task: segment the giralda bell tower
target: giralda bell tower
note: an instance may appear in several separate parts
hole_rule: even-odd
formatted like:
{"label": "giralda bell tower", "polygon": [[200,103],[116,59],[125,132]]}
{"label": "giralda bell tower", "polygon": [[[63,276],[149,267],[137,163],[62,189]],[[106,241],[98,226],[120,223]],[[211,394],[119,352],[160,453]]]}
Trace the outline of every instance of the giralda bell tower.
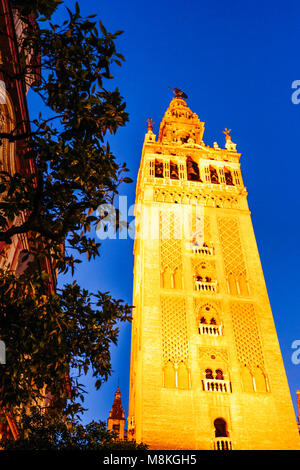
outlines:
{"label": "giralda bell tower", "polygon": [[143,147],[136,192],[136,225],[133,306],[130,387],[128,427],[129,437],[147,443],[151,449],[245,449],[300,449],[300,441],[293,408],[248,207],[247,194],[240,171],[240,155],[231,139],[230,130],[225,129],[225,148],[220,148],[216,142],[210,147],[203,142],[204,124],[187,105],[184,93],[175,88],[175,94],[162,120],[157,140],[150,118]]}

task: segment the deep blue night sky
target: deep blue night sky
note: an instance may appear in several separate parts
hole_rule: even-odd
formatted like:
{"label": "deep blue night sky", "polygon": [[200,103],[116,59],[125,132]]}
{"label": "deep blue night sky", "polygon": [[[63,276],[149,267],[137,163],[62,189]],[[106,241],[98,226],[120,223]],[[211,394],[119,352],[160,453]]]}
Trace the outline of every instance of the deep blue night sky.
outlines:
{"label": "deep blue night sky", "polygon": [[[159,124],[173,94],[168,86],[182,88],[188,95],[188,105],[207,124],[203,141],[211,146],[215,140],[224,148],[224,137],[222,130],[226,127],[232,129],[232,138],[241,154],[242,174],[249,193],[249,204],[276,327],[292,395],[295,404],[296,389],[300,387],[300,365],[294,365],[291,360],[293,340],[300,339],[299,322],[300,303],[299,294],[300,229],[298,188],[299,184],[300,105],[291,103],[292,82],[300,78],[299,46],[300,42],[300,1],[283,2],[276,0],[226,1],[218,0],[202,1],[154,0],[146,2],[135,0],[112,0],[108,1],[78,0],[83,15],[96,13],[109,31],[124,30],[117,42],[117,48],[126,58],[125,65],[114,70],[115,79],[106,84],[107,88],[118,86],[127,103],[130,122],[109,140],[119,163],[126,161],[132,179],[136,182],[147,118],[151,116],[155,123],[154,130],[157,135]],[[84,262],[80,266],[75,276],[81,284],[91,290],[109,291],[116,297],[132,303],[133,240],[108,240],[103,243],[100,259],[92,263]],[[84,417],[85,422],[95,419],[106,420],[113,401],[114,391],[119,383],[126,412],[128,403],[130,348],[130,324],[122,327],[118,347],[112,350],[113,375],[97,393],[88,379],[87,411]],[[128,195],[128,204],[134,204],[135,183],[121,187],[121,195]],[[60,19],[66,14],[62,5],[55,17]],[[35,100],[29,94],[31,113],[35,111]],[[65,1],[66,6],[74,5],[74,1]]]}

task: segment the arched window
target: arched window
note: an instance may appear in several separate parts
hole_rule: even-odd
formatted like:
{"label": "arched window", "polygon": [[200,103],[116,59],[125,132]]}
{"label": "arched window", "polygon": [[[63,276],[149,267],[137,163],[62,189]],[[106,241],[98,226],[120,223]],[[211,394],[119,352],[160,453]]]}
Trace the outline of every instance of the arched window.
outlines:
{"label": "arched window", "polygon": [[183,389],[188,389],[189,387],[189,373],[187,368],[184,362],[180,362],[179,366],[178,367],[178,388]]}
{"label": "arched window", "polygon": [[228,275],[228,279],[229,293],[233,295],[237,295],[237,287],[236,280],[233,274],[230,272]]}
{"label": "arched window", "polygon": [[178,166],[174,162],[170,161],[170,178],[173,179],[179,179]]}
{"label": "arched window", "polygon": [[234,185],[231,171],[227,168],[226,167],[224,168],[225,180],[227,185]]}
{"label": "arched window", "polygon": [[214,420],[215,433],[215,437],[228,437],[227,425],[226,421],[222,418],[218,418]]}
{"label": "arched window", "polygon": [[[21,264],[21,260],[20,253],[22,249],[28,249],[26,239],[22,236],[17,236],[12,244],[8,245],[3,242],[0,245],[0,267],[9,266],[11,270],[15,271]],[[0,88],[0,132],[7,133],[7,134],[11,133],[16,126],[16,119],[14,105],[10,95],[6,89],[3,82]],[[0,143],[0,171],[4,171],[13,176],[16,172],[17,165],[16,150],[16,142],[10,142],[8,138],[3,138]],[[0,194],[0,200],[3,201],[4,193]]]}
{"label": "arched window", "polygon": [[171,361],[170,362],[169,360],[164,369],[164,387],[169,388],[175,388],[176,386],[175,368],[174,367]]}
{"label": "arched window", "polygon": [[201,181],[200,178],[199,168],[196,162],[193,161],[191,157],[187,157],[186,163],[187,167],[187,178],[188,180],[197,181]]}
{"label": "arched window", "polygon": [[205,371],[206,377],[206,379],[213,379],[214,377],[213,378],[213,373],[211,369],[206,369]]}
{"label": "arched window", "polygon": [[162,276],[162,278],[163,288],[169,289],[173,288],[173,274],[170,268],[168,267],[163,271]]}
{"label": "arched window", "polygon": [[218,174],[216,168],[215,168],[212,166],[209,167],[210,173],[211,182],[215,184],[219,184],[219,179]]}
{"label": "arched window", "polygon": [[[4,103],[0,105],[0,128],[1,132],[9,133],[15,128],[16,122],[15,114],[13,104],[10,95],[5,88],[0,86],[0,103]],[[10,142],[6,139],[3,139],[1,143],[0,150],[0,171],[6,171],[13,175],[16,170],[16,163],[15,159],[16,145],[14,142]]]}
{"label": "arched window", "polygon": [[261,369],[257,366],[257,368],[252,372],[254,373],[255,387],[257,392],[266,392],[266,380],[264,375]]}
{"label": "arched window", "polygon": [[173,279],[174,281],[174,288],[177,289],[182,289],[182,277],[181,270],[178,268],[177,267],[174,271]]}
{"label": "arched window", "polygon": [[113,424],[113,431],[117,433],[121,432],[120,431],[120,424]]}
{"label": "arched window", "polygon": [[163,175],[163,162],[156,160],[155,161],[155,177],[161,177],[162,179]]}
{"label": "arched window", "polygon": [[246,275],[243,273],[241,273],[238,280],[240,292],[242,296],[243,295],[247,296],[249,295],[249,291],[247,282]]}
{"label": "arched window", "polygon": [[[200,307],[199,312],[199,324],[205,324],[210,325],[216,329],[216,332],[221,323],[220,320],[219,315],[215,307],[209,304],[205,304]],[[213,331],[211,330],[206,330],[209,331]],[[219,334],[221,334],[220,331]]]}
{"label": "arched window", "polygon": [[245,365],[241,370],[241,375],[243,386],[244,393],[245,392],[252,392],[254,391],[253,384],[253,378],[249,369],[246,364]]}

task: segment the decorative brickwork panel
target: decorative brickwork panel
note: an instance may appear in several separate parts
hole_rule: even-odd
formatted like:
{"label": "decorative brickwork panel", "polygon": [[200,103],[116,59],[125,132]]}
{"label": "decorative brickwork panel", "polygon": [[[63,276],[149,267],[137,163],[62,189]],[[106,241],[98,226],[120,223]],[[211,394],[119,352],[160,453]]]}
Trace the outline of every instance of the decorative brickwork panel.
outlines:
{"label": "decorative brickwork panel", "polygon": [[205,241],[207,243],[211,241],[211,232],[210,219],[208,216],[204,216],[204,215],[200,213],[205,211],[201,210],[203,211],[198,210],[198,211],[194,210],[192,214],[192,242],[197,244],[198,243],[202,245]]}
{"label": "decorative brickwork panel", "polygon": [[243,365],[247,365],[253,370],[259,366],[264,370],[264,361],[259,331],[257,323],[254,305],[249,303],[235,302],[231,304],[231,310],[233,327],[235,338],[238,359]]}
{"label": "decorative brickwork panel", "polygon": [[241,201],[236,196],[232,195],[228,196],[229,195],[217,194],[213,195],[201,193],[199,193],[199,190],[192,192],[183,191],[176,188],[176,189],[169,190],[165,188],[156,187],[154,191],[154,202],[158,202],[177,203],[195,205],[200,204],[204,206],[210,207],[223,208],[243,208]]}
{"label": "decorative brickwork panel", "polygon": [[211,240],[212,236],[211,235],[211,229],[210,218],[207,216],[205,216],[204,219],[204,235],[205,239],[207,242]]}
{"label": "decorative brickwork panel", "polygon": [[164,210],[160,212],[160,249],[161,265],[161,269],[170,268],[172,272],[176,269],[182,269],[182,246],[181,234],[182,228],[180,215],[174,211],[168,211]]}
{"label": "decorative brickwork panel", "polygon": [[162,326],[162,340],[163,358],[164,362],[170,361],[175,364],[179,364],[181,361],[186,362],[188,355],[188,341],[187,332],[186,313],[185,300],[181,298],[170,297],[165,296],[161,298]]}
{"label": "decorative brickwork panel", "polygon": [[218,217],[217,222],[218,220],[219,236],[222,250],[223,254],[223,258],[225,270],[227,277],[230,272],[236,277],[240,275],[246,275],[246,267],[243,254],[240,236],[240,230],[237,218],[233,217]]}

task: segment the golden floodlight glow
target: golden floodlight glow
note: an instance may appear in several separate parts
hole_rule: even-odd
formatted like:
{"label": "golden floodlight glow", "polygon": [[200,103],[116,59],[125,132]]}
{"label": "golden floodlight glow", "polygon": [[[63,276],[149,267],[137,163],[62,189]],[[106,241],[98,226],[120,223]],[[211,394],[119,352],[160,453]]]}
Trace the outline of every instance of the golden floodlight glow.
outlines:
{"label": "golden floodlight glow", "polygon": [[300,449],[300,441],[291,399],[269,301],[247,201],[247,193],[240,171],[240,156],[230,134],[231,130],[225,128],[225,148],[221,148],[216,141],[211,148],[203,142],[204,124],[187,105],[181,90],[175,89],[175,94],[161,122],[158,139],[153,132],[153,121],[149,119],[143,147],[136,192],[137,216],[137,236],[134,247],[134,276],[133,309],[128,436],[149,445],[151,449],[214,449],[218,450],[253,449]]}

